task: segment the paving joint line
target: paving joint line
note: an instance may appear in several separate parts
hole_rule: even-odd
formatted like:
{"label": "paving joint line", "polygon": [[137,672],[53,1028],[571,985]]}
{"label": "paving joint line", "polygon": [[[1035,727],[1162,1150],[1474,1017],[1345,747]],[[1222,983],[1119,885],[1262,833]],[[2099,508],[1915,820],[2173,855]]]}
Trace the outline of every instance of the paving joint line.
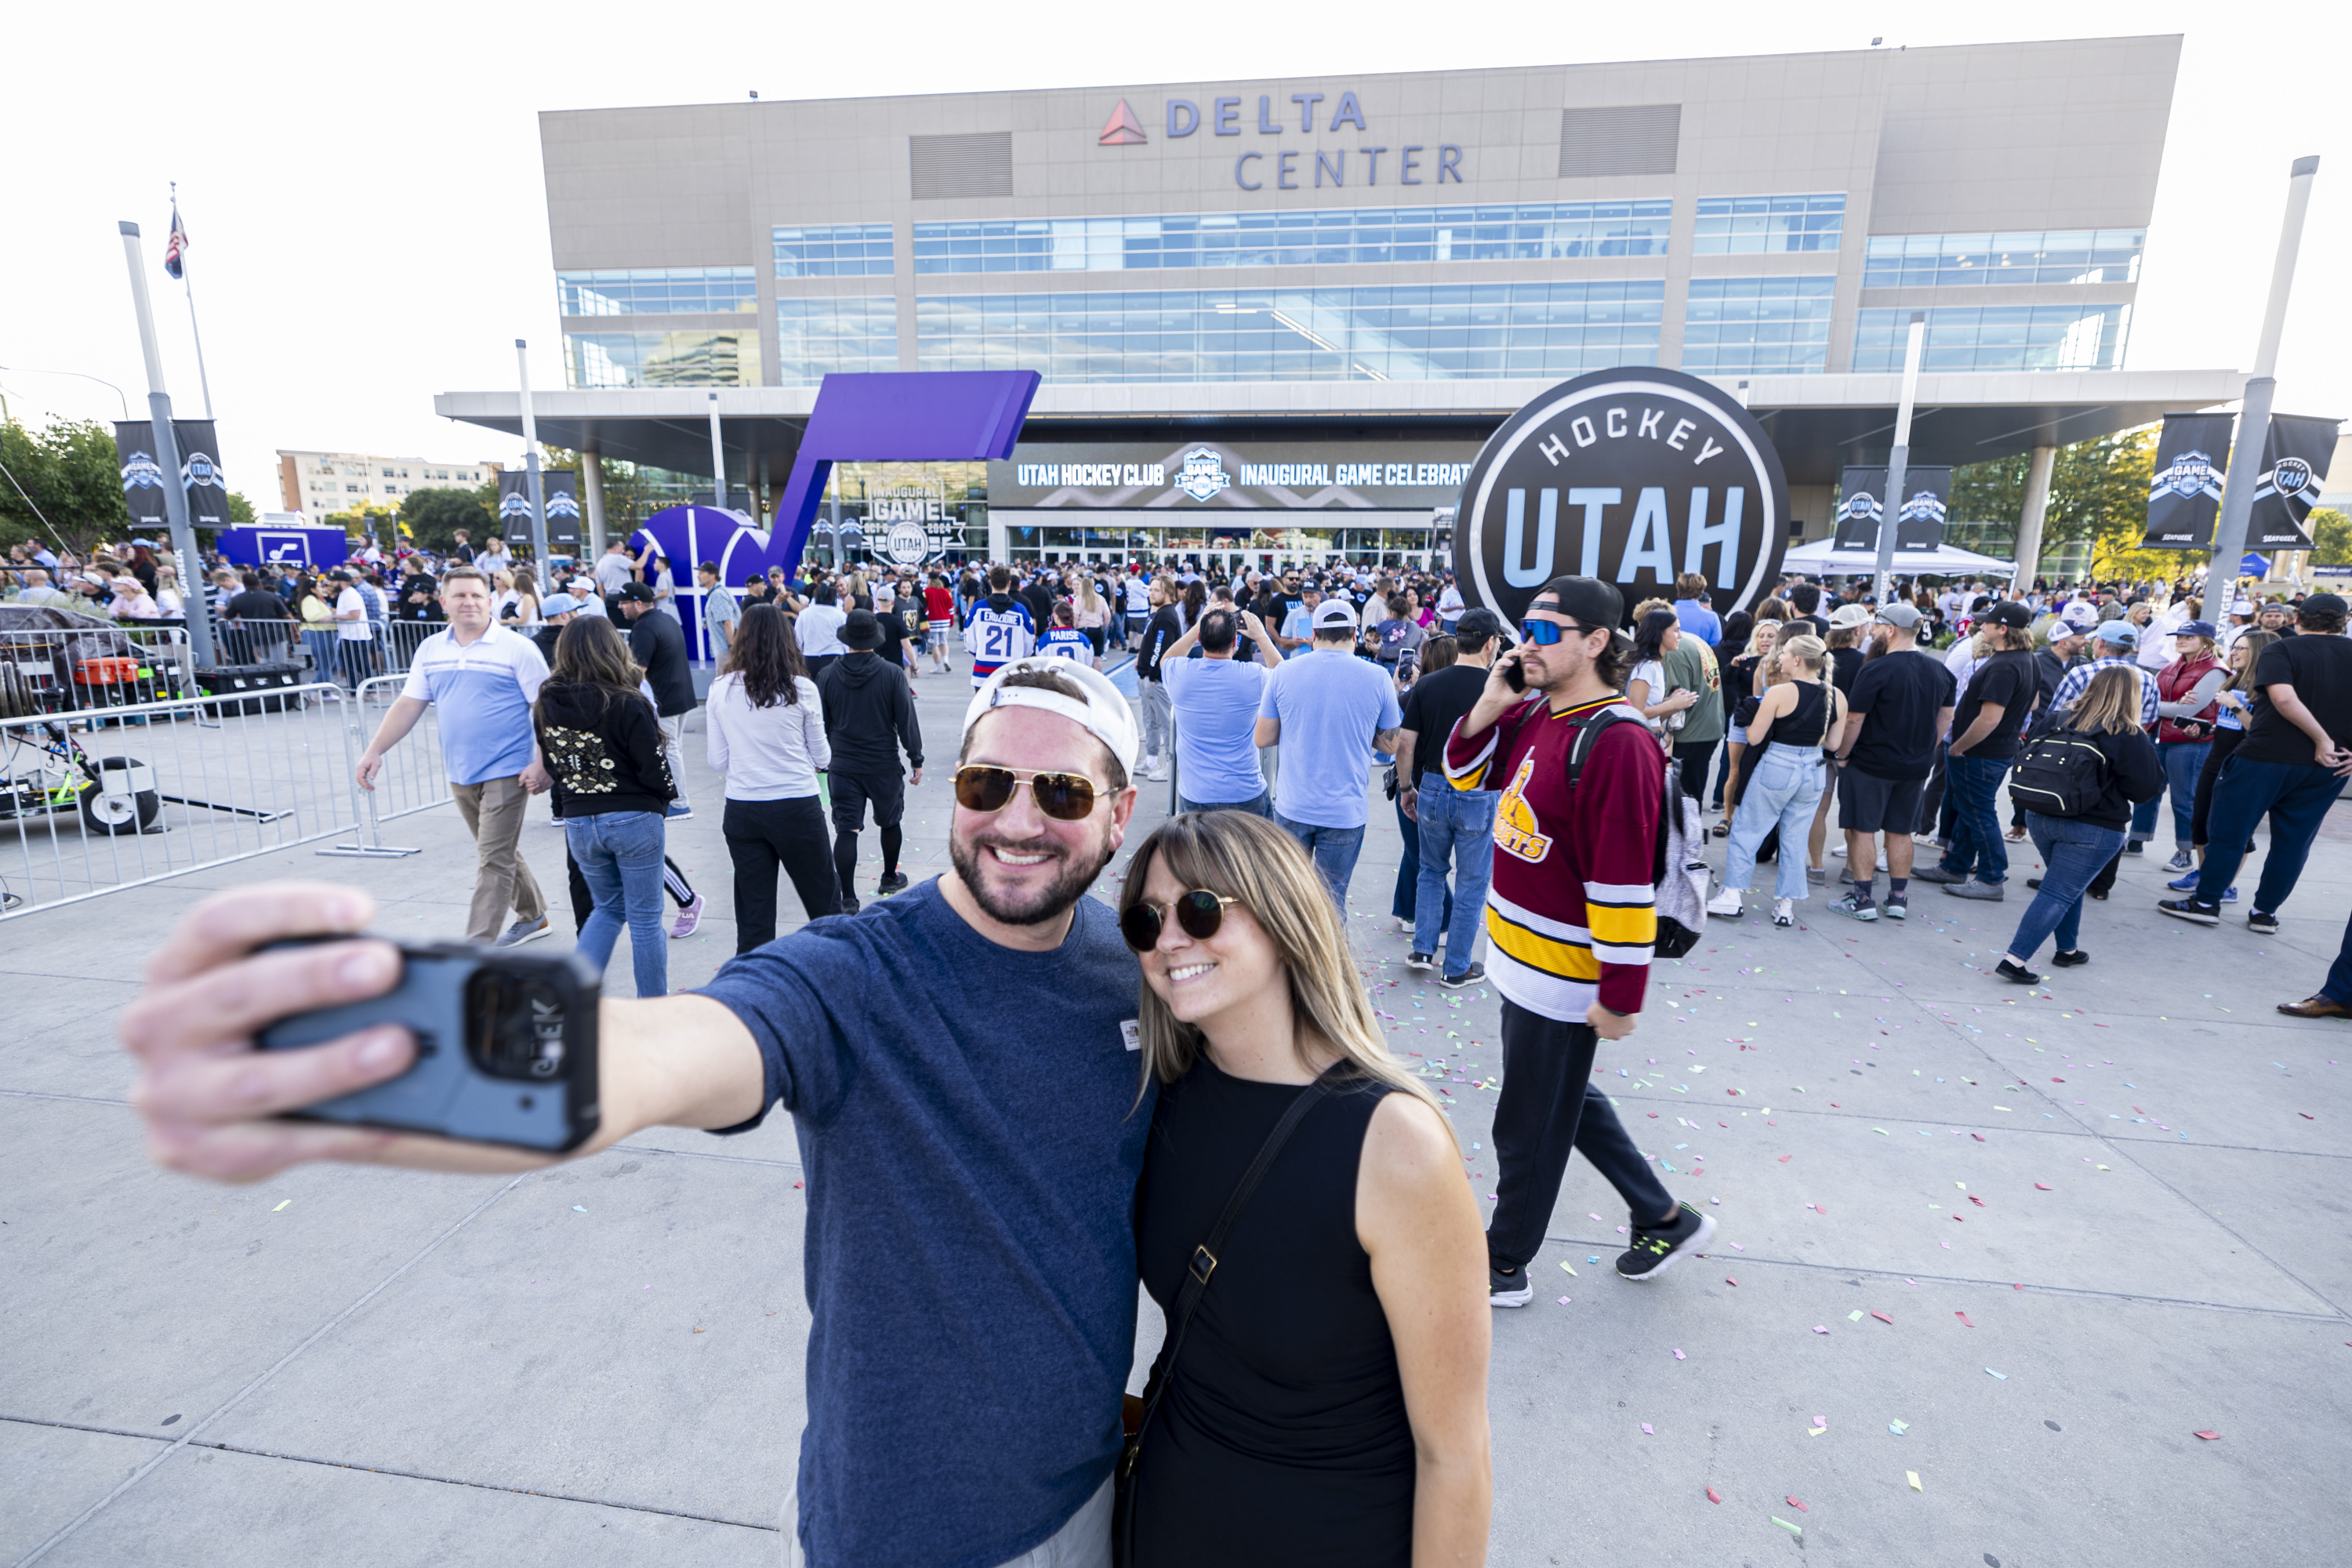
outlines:
{"label": "paving joint line", "polygon": [[[240,1446],[225,1442],[191,1442],[188,1446],[215,1451],[325,1468],[333,1468],[446,1485],[495,1491],[778,1533],[780,1527],[677,1510],[562,1492],[549,1491],[411,1470]],[[103,1426],[1,1414],[0,1422],[103,1435],[158,1443],[173,1443],[170,1436]]]}
{"label": "paving joint line", "polygon": [[339,1312],[307,1335],[269,1367],[255,1376],[215,1409],[191,1425],[184,1434],[17,1561],[16,1568],[29,1568],[67,1539],[117,1498],[130,1490],[179,1450],[191,1444],[198,1433],[221,1419],[323,1337],[352,1317],[474,1219],[519,1185],[530,1173],[523,1173],[509,1180]]}
{"label": "paving joint line", "polygon": [[9,1089],[0,1089],[0,1097],[49,1100],[110,1106],[128,1109],[131,1103],[125,1099],[71,1094],[59,1091],[47,1091]]}
{"label": "paving joint line", "polygon": [[[1945,1276],[1865,1266],[1835,1265],[1745,1254],[1730,1259],[1720,1254],[1697,1254],[1711,1260],[1793,1268],[1832,1274],[1864,1275],[1905,1280],[1923,1279],[1943,1284],[1977,1286],[1990,1289],[2022,1285],[2024,1292],[2086,1299],[2116,1300],[2337,1324],[2352,1317],[2339,1309],[2327,1313],[2217,1302],[2139,1292],[2032,1283],[1966,1276]],[[1570,1247],[1606,1249],[1617,1242],[1599,1242],[1546,1233],[1545,1242]],[[2326,1302],[2328,1299],[2313,1290],[2314,1298]]]}

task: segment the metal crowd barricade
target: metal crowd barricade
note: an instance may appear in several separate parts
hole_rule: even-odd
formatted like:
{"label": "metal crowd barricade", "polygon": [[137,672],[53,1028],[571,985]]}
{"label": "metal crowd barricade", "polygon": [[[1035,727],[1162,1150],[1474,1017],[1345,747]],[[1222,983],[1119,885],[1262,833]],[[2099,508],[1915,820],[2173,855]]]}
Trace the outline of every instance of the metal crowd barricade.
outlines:
{"label": "metal crowd barricade", "polygon": [[192,649],[185,627],[126,624],[89,624],[58,628],[0,629],[0,712],[68,712],[118,709],[193,696],[196,693]]}
{"label": "metal crowd barricade", "polygon": [[328,689],[314,684],[230,698],[187,697],[93,710],[26,708],[17,687],[1,691],[0,776],[0,920],[258,856],[353,829],[351,772],[356,757],[343,720],[320,699]]}
{"label": "metal crowd barricade", "polygon": [[385,753],[372,789],[362,787],[357,781],[356,765],[405,682],[406,675],[383,675],[362,681],[343,704],[343,721],[352,767],[347,772],[351,801],[349,819],[356,828],[352,839],[318,849],[318,855],[393,859],[419,852],[416,847],[386,846],[381,840],[380,824],[430,808],[452,798],[437,738],[438,707],[427,704],[408,734]]}

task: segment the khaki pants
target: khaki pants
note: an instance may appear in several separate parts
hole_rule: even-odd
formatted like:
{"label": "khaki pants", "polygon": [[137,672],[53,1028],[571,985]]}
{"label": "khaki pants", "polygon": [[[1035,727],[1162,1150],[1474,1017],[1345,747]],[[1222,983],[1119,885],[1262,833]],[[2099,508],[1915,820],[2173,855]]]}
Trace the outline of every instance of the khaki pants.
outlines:
{"label": "khaki pants", "polygon": [[535,922],[546,915],[545,900],[518,847],[530,795],[517,777],[503,777],[471,784],[452,784],[450,787],[460,815],[478,842],[478,864],[467,931],[469,940],[493,942],[502,933],[509,907],[523,921]]}

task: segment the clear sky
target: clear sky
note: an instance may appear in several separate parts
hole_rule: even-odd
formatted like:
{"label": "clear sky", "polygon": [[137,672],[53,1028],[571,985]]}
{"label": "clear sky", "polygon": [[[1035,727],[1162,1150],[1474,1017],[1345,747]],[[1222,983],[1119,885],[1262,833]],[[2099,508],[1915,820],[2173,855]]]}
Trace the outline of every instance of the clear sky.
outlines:
{"label": "clear sky", "polygon": [[354,449],[458,460],[516,460],[514,440],[433,416],[435,392],[512,386],[515,337],[529,338],[534,386],[562,384],[536,117],[542,109],[985,89],[1443,68],[1836,49],[2113,35],[2183,32],[2186,44],[2126,363],[2135,369],[2250,366],[2293,158],[2323,156],[2279,370],[2281,411],[2352,417],[2352,315],[2341,280],[2352,241],[2352,119],[2329,84],[2352,37],[2343,0],[2248,0],[2233,5],[1993,0],[1944,6],[1684,3],[1616,7],[1495,0],[1475,6],[1384,4],[1283,7],[1256,3],[818,5],[417,3],[397,7],[125,3],[17,8],[11,16],[0,134],[11,163],[0,237],[0,389],[16,416],[118,417],[116,395],[66,370],[116,383],[142,416],[144,389],[117,220],[142,225],[170,388],[183,417],[202,412],[185,302],[159,268],[176,179],[230,484],[274,509],[276,447]]}

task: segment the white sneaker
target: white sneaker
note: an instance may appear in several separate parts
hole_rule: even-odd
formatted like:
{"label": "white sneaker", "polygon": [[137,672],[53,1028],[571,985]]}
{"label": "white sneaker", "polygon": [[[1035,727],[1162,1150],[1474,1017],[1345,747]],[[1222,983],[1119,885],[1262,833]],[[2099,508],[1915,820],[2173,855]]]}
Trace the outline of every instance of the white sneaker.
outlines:
{"label": "white sneaker", "polygon": [[1743,913],[1741,890],[1724,889],[1706,906],[1706,913],[1713,918],[1739,919]]}
{"label": "white sneaker", "polygon": [[1793,900],[1787,898],[1775,898],[1771,919],[1774,927],[1788,928],[1793,926]]}

